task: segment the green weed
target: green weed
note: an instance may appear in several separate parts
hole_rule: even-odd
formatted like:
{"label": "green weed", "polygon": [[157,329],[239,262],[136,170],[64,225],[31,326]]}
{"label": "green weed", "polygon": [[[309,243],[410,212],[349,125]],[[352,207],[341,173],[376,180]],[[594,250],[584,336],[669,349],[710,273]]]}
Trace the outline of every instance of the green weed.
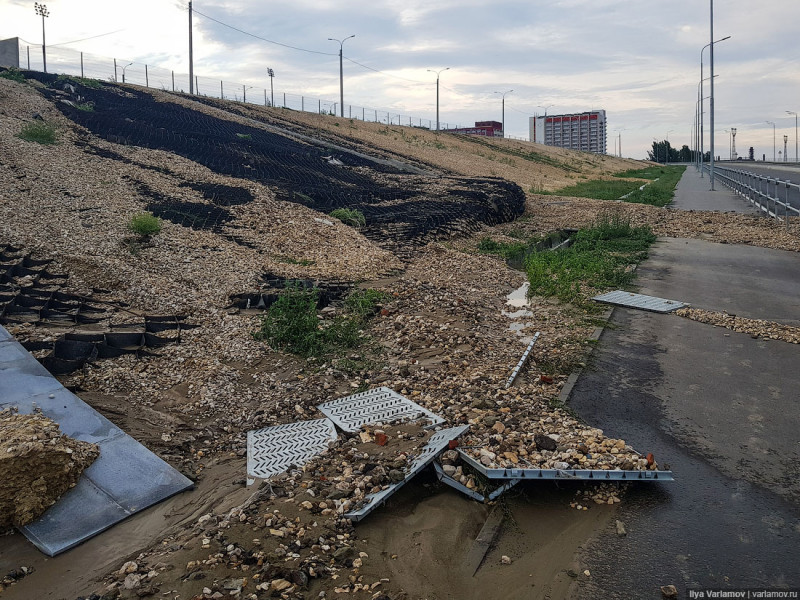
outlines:
{"label": "green weed", "polygon": [[248,140],[252,139],[252,135],[250,134],[248,134],[236,133],[236,135],[239,139]]}
{"label": "green weed", "polygon": [[140,238],[145,239],[157,234],[161,231],[162,225],[159,218],[148,212],[143,212],[132,216],[128,223],[128,229],[139,236]]}
{"label": "green weed", "polygon": [[18,137],[24,140],[45,145],[51,145],[56,143],[57,139],[56,130],[54,126],[42,121],[32,121],[24,125]]}
{"label": "green weed", "polygon": [[1,72],[0,73],[0,78],[6,79],[20,83],[26,83],[26,80],[23,74],[17,69],[13,68],[10,68]]}
{"label": "green weed", "polygon": [[331,212],[330,216],[338,219],[345,224],[353,227],[359,229],[366,225],[366,221],[362,212],[356,209],[340,208]]}

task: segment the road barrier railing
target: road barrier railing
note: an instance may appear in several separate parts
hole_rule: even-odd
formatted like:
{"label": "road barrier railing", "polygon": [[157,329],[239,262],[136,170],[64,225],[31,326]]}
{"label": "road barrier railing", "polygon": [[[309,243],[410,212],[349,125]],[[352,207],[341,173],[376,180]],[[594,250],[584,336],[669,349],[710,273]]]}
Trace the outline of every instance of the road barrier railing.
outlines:
{"label": "road barrier railing", "polygon": [[800,193],[800,184],[743,170],[723,167],[714,167],[715,177],[738,194],[744,197],[753,205],[769,216],[785,223],[788,230],[791,216],[800,218],[800,208],[792,206],[789,199],[790,191],[794,190]]}

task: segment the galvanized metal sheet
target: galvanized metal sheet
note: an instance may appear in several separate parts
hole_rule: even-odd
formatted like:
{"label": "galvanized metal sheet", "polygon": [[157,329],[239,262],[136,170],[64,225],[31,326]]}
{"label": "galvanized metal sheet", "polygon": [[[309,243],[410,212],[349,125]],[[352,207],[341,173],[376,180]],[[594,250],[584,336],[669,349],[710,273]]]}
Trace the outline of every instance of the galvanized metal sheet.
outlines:
{"label": "galvanized metal sheet", "polygon": [[326,418],[316,420],[285,424],[248,432],[247,443],[247,472],[251,477],[268,478],[286,471],[292,465],[301,466],[328,448],[329,444],[338,438],[334,423]]}
{"label": "galvanized metal sheet", "polygon": [[[100,456],[84,473],[76,485],[64,495],[38,519],[20,530],[45,554],[53,556],[77,545],[134,513],[193,486],[192,482],[66,389],[12,338],[0,342],[0,408],[15,407],[24,415],[39,409],[47,417],[58,423],[62,432],[72,438],[99,444]],[[1,326],[0,337],[8,333]]]}
{"label": "galvanized metal sheet", "polygon": [[390,486],[386,489],[366,497],[366,503],[357,510],[345,514],[344,516],[354,521],[359,521],[385,502],[387,498],[391,496],[431,462],[448,447],[450,441],[456,439],[469,429],[468,424],[441,430],[432,435],[428,442],[417,457],[411,462],[403,480]]}
{"label": "galvanized metal sheet", "polygon": [[515,468],[488,468],[459,448],[459,453],[464,461],[490,479],[497,479],[508,480],[512,479],[527,480],[581,480],[602,482],[609,481],[673,481],[674,479],[672,471],[658,471],[583,469],[569,469],[563,470],[555,469]]}
{"label": "galvanized metal sheet", "polygon": [[679,301],[638,294],[620,290],[616,290],[608,293],[597,296],[592,299],[598,302],[631,308],[635,308],[658,313],[667,313],[689,305]]}
{"label": "galvanized metal sheet", "polygon": [[408,421],[423,418],[429,421],[431,426],[443,423],[445,420],[401,395],[386,387],[380,387],[321,404],[316,407],[344,431],[351,432],[358,432],[363,425],[386,423],[399,420]]}

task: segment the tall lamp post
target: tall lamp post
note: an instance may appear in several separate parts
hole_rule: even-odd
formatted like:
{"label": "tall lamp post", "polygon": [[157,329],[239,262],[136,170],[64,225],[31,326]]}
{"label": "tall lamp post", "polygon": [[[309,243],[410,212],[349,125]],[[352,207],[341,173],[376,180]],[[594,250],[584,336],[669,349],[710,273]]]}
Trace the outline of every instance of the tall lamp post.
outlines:
{"label": "tall lamp post", "polygon": [[439,87],[440,73],[450,69],[449,67],[436,71],[430,69],[426,70],[429,72],[436,73],[437,77],[436,82],[436,131],[439,131],[440,127],[439,112]]}
{"label": "tall lamp post", "polygon": [[[730,35],[712,42],[704,46],[701,50],[701,74],[699,100],[700,104],[700,144],[701,160],[700,164],[701,178],[703,177],[702,164],[702,158],[704,150],[704,113],[703,109],[705,97],[703,97],[704,90],[703,85],[705,80],[703,77],[703,69],[704,65],[703,60],[703,53],[705,49],[711,47],[712,49],[712,68],[713,66],[713,45],[729,39],[732,37]],[[713,38],[713,1],[712,3],[712,40]],[[712,70],[712,95],[708,98],[713,98],[713,67]],[[711,162],[713,162],[713,148],[712,153]],[[712,179],[712,191],[713,189],[713,177]],[[712,128],[713,126],[713,119],[712,121]]]}
{"label": "tall lamp post", "polygon": [[134,64],[131,62],[123,67],[122,70],[122,83],[124,84],[126,81],[126,69]]}
{"label": "tall lamp post", "polygon": [[770,121],[766,121],[766,123],[772,125],[773,127],[773,162],[776,162],[776,150],[775,129],[775,123]]}
{"label": "tall lamp post", "polygon": [[43,41],[42,45],[43,59],[43,69],[45,73],[47,73],[46,56],[45,24],[45,18],[49,16],[49,12],[45,4],[40,4],[37,2],[35,2],[35,10],[36,14],[42,16],[42,37]]}
{"label": "tall lamp post", "polygon": [[270,79],[270,91],[271,95],[270,106],[274,107],[274,91],[273,82],[275,74],[274,70],[272,68],[268,68],[267,73]]}
{"label": "tall lamp post", "polygon": [[796,145],[796,151],[795,155],[796,159],[796,162],[800,162],[800,159],[798,159],[798,113],[794,111],[787,111],[786,110],[787,114],[792,114],[795,116],[796,124],[796,133],[795,137]]}
{"label": "tall lamp post", "polygon": [[341,40],[334,38],[328,38],[328,41],[334,41],[340,44],[339,60],[340,58],[340,108],[341,112],[339,116],[344,117],[343,87],[343,43],[349,39],[356,37],[354,34]]}
{"label": "tall lamp post", "polygon": [[515,90],[507,90],[509,91],[501,92],[493,92],[496,94],[501,94],[502,98],[502,107],[501,118],[502,124],[503,138],[505,138],[505,134],[504,113],[504,103],[505,95],[509,93],[511,93]]}

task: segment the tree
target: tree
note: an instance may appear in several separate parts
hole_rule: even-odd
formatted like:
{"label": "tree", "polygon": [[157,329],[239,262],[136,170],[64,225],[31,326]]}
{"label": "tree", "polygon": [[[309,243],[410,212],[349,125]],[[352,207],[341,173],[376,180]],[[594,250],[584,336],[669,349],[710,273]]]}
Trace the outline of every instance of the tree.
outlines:
{"label": "tree", "polygon": [[648,151],[648,160],[656,162],[680,162],[680,152],[671,146],[669,142],[665,140],[660,142],[654,141],[652,145],[652,150]]}

